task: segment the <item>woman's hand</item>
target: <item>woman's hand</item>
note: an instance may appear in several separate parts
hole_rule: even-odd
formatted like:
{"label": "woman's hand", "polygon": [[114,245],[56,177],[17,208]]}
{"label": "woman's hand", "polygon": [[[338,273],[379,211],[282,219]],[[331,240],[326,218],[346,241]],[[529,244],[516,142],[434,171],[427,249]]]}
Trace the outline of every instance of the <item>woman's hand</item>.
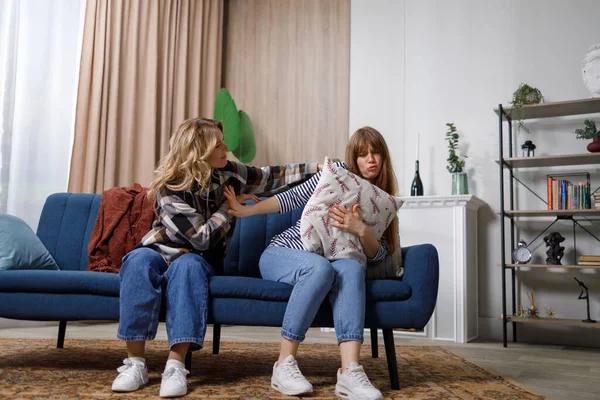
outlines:
{"label": "woman's hand", "polygon": [[359,205],[355,204],[350,211],[343,207],[337,205],[329,209],[328,217],[335,221],[331,225],[355,234],[361,237],[366,229],[366,227],[358,211]]}
{"label": "woman's hand", "polygon": [[226,201],[230,208],[228,214],[239,218],[244,217],[249,215],[247,212],[247,206],[243,204],[243,201],[250,199],[254,200],[257,203],[261,201],[256,195],[252,194],[241,194],[236,196],[234,189],[230,186],[226,186],[224,190],[224,194],[226,198]]}

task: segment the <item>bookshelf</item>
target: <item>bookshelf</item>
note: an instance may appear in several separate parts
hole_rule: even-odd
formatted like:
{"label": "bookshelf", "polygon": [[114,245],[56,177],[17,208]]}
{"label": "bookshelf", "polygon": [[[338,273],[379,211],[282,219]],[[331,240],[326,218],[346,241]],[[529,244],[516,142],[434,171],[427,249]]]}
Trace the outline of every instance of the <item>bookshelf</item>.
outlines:
{"label": "bookshelf", "polygon": [[[535,105],[522,106],[522,120],[533,119],[559,117],[577,115],[591,114],[600,112],[600,98],[583,99],[559,102],[543,103]],[[509,121],[513,119],[514,108],[501,106],[493,110],[498,116],[502,115],[505,121]]]}
{"label": "bookshelf", "polygon": [[591,216],[600,216],[600,209],[572,209],[568,210],[504,210],[504,216],[509,218],[520,217],[554,217]]}
{"label": "bookshelf", "polygon": [[596,265],[583,265],[579,264],[575,265],[558,265],[536,264],[506,264],[506,267],[513,268],[555,268],[578,269],[600,269],[600,264]]}
{"label": "bookshelf", "polygon": [[572,319],[550,318],[544,317],[536,318],[532,318],[520,317],[513,315],[507,317],[507,322],[514,322],[536,324],[545,324],[565,326],[574,326],[600,329],[600,323],[585,323],[580,320]]}
{"label": "bookshelf", "polygon": [[[547,192],[539,194],[529,188],[514,175],[514,170],[524,168],[545,168],[550,167],[587,165],[596,170],[600,164],[600,153],[567,154],[529,157],[517,157],[513,156],[514,146],[513,141],[514,133],[512,123],[516,118],[514,108],[500,105],[494,109],[499,121],[499,157],[496,161],[499,167],[500,197],[501,260],[500,264],[502,277],[502,294],[503,346],[507,347],[508,337],[507,327],[510,322],[513,329],[513,342],[517,341],[517,324],[541,324],[600,328],[600,323],[585,323],[580,320],[552,318],[529,318],[517,316],[517,272],[524,268],[537,269],[546,269],[565,268],[575,271],[585,269],[600,269],[600,265],[568,265],[518,264],[513,262],[511,252],[516,246],[517,221],[521,218],[541,218],[554,219],[553,224],[560,219],[573,223],[574,243],[576,226],[582,227],[577,220],[592,220],[600,215],[600,209],[547,209],[547,205],[540,204],[540,209],[518,210],[515,206],[515,181],[521,184],[543,201],[548,196]],[[523,120],[546,118],[551,118],[600,113],[600,98],[585,99],[547,103],[522,107],[522,112],[519,117]],[[511,285],[509,293],[512,307],[509,313],[507,289],[507,284]],[[549,226],[528,244],[528,246],[547,230]],[[504,150],[504,143],[508,144],[508,155]],[[505,174],[510,178],[506,184],[504,180]],[[591,207],[595,206],[592,200]],[[508,269],[510,278],[506,273]],[[574,249],[576,254],[576,243]]]}
{"label": "bookshelf", "polygon": [[[550,156],[523,157],[511,158],[504,158],[504,163],[507,168],[533,168],[559,166],[590,165],[588,164],[600,164],[600,153],[588,153],[586,154],[554,155]],[[497,159],[496,163],[501,163]]]}

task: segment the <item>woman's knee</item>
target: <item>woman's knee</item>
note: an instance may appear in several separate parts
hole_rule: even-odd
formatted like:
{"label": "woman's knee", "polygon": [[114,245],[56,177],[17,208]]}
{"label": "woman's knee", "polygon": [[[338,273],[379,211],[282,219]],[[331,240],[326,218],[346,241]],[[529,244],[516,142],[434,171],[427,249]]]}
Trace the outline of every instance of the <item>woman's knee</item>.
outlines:
{"label": "woman's knee", "polygon": [[165,263],[161,255],[149,248],[143,248],[134,249],[123,257],[121,269],[119,273],[121,277],[131,274],[138,276],[146,274],[147,276],[147,271],[151,270],[155,270],[160,273],[161,265]]}
{"label": "woman's knee", "polygon": [[213,268],[203,257],[194,253],[186,253],[176,258],[170,265],[169,270],[170,275],[177,274],[184,275],[188,277],[196,279],[201,278],[210,278],[213,274]]}
{"label": "woman's knee", "polygon": [[323,257],[316,257],[309,260],[305,269],[305,274],[325,283],[333,284],[336,274],[334,269],[329,261]]}

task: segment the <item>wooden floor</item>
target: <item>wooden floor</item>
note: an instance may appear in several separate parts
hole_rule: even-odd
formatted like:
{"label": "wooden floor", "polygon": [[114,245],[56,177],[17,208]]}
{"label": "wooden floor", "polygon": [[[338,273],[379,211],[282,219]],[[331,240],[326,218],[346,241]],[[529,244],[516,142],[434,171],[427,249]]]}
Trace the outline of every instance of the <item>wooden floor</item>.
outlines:
{"label": "wooden floor", "polygon": [[[396,338],[396,344],[407,345],[433,345],[442,346],[489,370],[494,371],[506,377],[512,377],[518,382],[552,399],[600,399],[600,349],[569,348],[560,346],[529,345],[520,343],[510,344],[508,348],[503,348],[501,343],[479,340],[464,344],[458,344],[416,339]],[[278,342],[280,338],[279,328],[224,326],[221,333],[221,341],[235,341]],[[117,325],[113,323],[81,322],[72,322],[67,325],[67,338],[95,338],[114,339],[116,335]],[[57,338],[57,326],[11,328],[0,329],[0,338],[16,337],[21,338]],[[310,329],[305,343],[336,343],[335,335],[330,332],[324,332],[318,329]],[[164,324],[160,324],[157,339],[166,339]],[[212,329],[209,325],[207,333],[207,340],[212,340]],[[370,339],[367,335],[364,343],[370,343]],[[379,344],[384,343],[380,333]]]}

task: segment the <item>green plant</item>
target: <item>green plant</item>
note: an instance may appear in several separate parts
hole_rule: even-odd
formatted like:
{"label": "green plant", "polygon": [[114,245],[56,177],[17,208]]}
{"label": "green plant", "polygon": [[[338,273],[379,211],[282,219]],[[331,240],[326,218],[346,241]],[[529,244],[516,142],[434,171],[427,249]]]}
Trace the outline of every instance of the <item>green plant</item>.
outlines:
{"label": "green plant", "polygon": [[517,130],[522,129],[527,132],[530,132],[523,122],[524,113],[522,109],[523,106],[537,104],[544,100],[540,90],[525,83],[521,83],[518,89],[513,94],[511,102],[514,112],[514,118],[518,121]]}
{"label": "green plant", "polygon": [[217,94],[215,100],[213,118],[223,123],[224,137],[225,143],[231,152],[243,163],[249,163],[254,159],[256,152],[255,137],[252,123],[248,114],[242,110],[238,110],[234,100],[228,91],[223,87]]}
{"label": "green plant", "polygon": [[596,129],[595,121],[588,119],[584,120],[585,129],[576,129],[575,131],[577,139],[592,139],[600,137],[600,131]]}
{"label": "green plant", "polygon": [[[465,165],[465,160],[461,160],[457,154],[459,139],[459,135],[456,128],[453,123],[446,123],[448,130],[446,133],[446,140],[448,141],[449,155],[447,159],[448,165],[447,170],[452,173],[458,172],[462,172]],[[468,158],[465,155],[464,158]]]}

